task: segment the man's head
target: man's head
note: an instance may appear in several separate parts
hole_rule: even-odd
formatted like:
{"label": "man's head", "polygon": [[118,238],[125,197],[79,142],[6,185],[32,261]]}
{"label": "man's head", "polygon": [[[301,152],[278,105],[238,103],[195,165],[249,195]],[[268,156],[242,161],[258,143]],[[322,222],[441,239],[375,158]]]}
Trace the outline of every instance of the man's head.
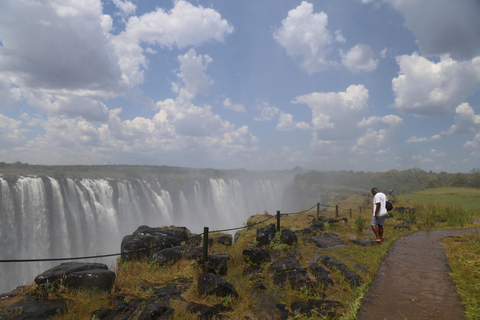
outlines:
{"label": "man's head", "polygon": [[374,188],[371,189],[371,192],[374,196],[377,192],[378,194],[378,189],[374,187]]}

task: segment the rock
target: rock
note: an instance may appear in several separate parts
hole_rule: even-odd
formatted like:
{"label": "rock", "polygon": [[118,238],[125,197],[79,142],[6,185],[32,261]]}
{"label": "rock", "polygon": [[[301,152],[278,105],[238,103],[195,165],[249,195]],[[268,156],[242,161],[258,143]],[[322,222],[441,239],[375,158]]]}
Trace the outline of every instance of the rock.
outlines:
{"label": "rock", "polygon": [[310,272],[316,279],[317,283],[326,287],[334,284],[332,279],[330,277],[330,271],[329,271],[322,266],[317,263],[310,263],[309,266]]}
{"label": "rock", "polygon": [[302,267],[298,260],[293,257],[288,257],[285,259],[276,261],[271,265],[270,269],[270,273],[273,279],[273,283],[282,289],[287,289],[287,282],[293,290],[300,290],[306,288],[311,288],[315,286],[315,283],[311,281],[307,274],[306,269]]}
{"label": "rock", "polygon": [[276,306],[279,311],[279,315],[281,320],[287,320],[291,314],[290,313],[286,308],[286,305],[284,304],[276,304]]}
{"label": "rock", "polygon": [[232,296],[238,299],[238,294],[236,290],[232,284],[214,274],[208,273],[201,273],[198,279],[198,290],[201,296],[210,295],[214,295],[219,297],[223,297]]}
{"label": "rock", "polygon": [[104,270],[108,270],[108,268],[105,264],[93,263],[67,262],[69,263],[62,263],[59,265],[45,271],[39,275],[36,276],[34,281],[38,285],[52,284],[56,284],[60,281],[64,280],[71,274],[76,272],[89,271],[99,269]]}
{"label": "rock", "polygon": [[324,233],[322,236],[318,237],[310,237],[310,240],[315,243],[318,247],[323,248],[327,248],[341,246],[345,246],[346,244],[338,235],[331,233]]}
{"label": "rock", "polygon": [[281,232],[280,239],[280,243],[285,244],[291,246],[297,243],[297,237],[293,231],[289,229],[282,229]]}
{"label": "rock", "polygon": [[182,258],[183,254],[181,249],[175,247],[173,248],[167,248],[159,251],[150,256],[150,260],[155,262],[161,266],[167,265],[171,265],[173,264]]}
{"label": "rock", "polygon": [[170,230],[165,230],[161,228],[152,228],[144,225],[137,228],[137,229],[132,235],[128,235],[123,238],[121,245],[121,257],[122,261],[126,261],[137,260],[151,256],[154,252],[180,245],[182,241],[187,241],[189,231],[184,227],[171,227]]}
{"label": "rock", "polygon": [[209,255],[207,256],[207,260],[204,264],[202,260],[201,262],[203,265],[203,271],[206,273],[211,273],[219,275],[225,275],[227,272],[227,265],[230,260],[231,260],[231,256],[227,254],[216,254],[214,255]]}
{"label": "rock", "polygon": [[410,227],[408,226],[395,226],[394,229],[397,230],[410,230]]}
{"label": "rock", "polygon": [[351,285],[358,287],[362,282],[362,280],[360,276],[359,276],[353,271],[349,269],[341,262],[331,257],[327,256],[322,256],[321,259],[323,264],[324,264],[329,268],[335,267],[337,270],[341,272],[347,281],[349,281]]}
{"label": "rock", "polygon": [[[185,309],[191,313],[198,315],[198,319],[220,319],[217,315],[221,314],[222,313],[232,311],[232,309],[228,307],[218,304],[214,306],[208,306],[192,302],[190,302]],[[218,317],[213,317],[216,316]]]}
{"label": "rock", "polygon": [[257,234],[256,239],[259,246],[265,246],[270,245],[271,242],[274,237],[276,232],[276,228],[275,224],[270,224],[270,225],[263,228],[261,228],[257,229]]}
{"label": "rock", "polygon": [[243,256],[247,263],[250,263],[254,265],[260,265],[266,262],[270,262],[271,260],[270,253],[267,249],[261,248],[247,248],[242,251]]}
{"label": "rock", "polygon": [[216,237],[215,238],[215,242],[224,245],[232,245],[233,242],[232,237],[231,235],[220,235]]}
{"label": "rock", "polygon": [[296,301],[291,304],[291,309],[294,315],[301,315],[305,316],[310,317],[314,315],[320,315],[329,319],[333,319],[336,318],[336,314],[335,309],[345,307],[340,302],[332,300],[323,300],[309,299],[308,302],[300,301]]}
{"label": "rock", "polygon": [[339,220],[337,219],[332,218],[328,218],[323,221],[330,224],[335,224],[339,222]]}
{"label": "rock", "polygon": [[100,290],[106,291],[111,290],[114,284],[115,280],[115,273],[112,271],[101,269],[96,269],[92,270],[89,270],[74,272],[70,274],[66,277],[65,284],[69,287],[75,289],[90,289],[97,288]]}
{"label": "rock", "polygon": [[56,299],[57,300],[49,299],[44,299],[32,297],[28,297],[26,298],[14,303],[7,308],[6,309],[6,319],[11,320],[28,320],[32,319],[36,320],[51,319],[59,317],[67,311],[67,307],[64,300]]}
{"label": "rock", "polygon": [[197,260],[202,258],[203,256],[203,247],[201,246],[193,246],[195,247],[191,247],[187,253],[185,254],[185,258],[190,259]]}
{"label": "rock", "polygon": [[201,245],[202,241],[202,236],[198,234],[191,234],[186,243],[189,246],[196,246]]}
{"label": "rock", "polygon": [[341,218],[337,220],[339,221],[338,222],[344,223],[348,223],[348,219],[346,218]]}
{"label": "rock", "polygon": [[321,232],[325,230],[325,226],[323,222],[318,221],[314,221],[310,226],[311,229],[315,232]]}
{"label": "rock", "polygon": [[372,240],[366,239],[350,239],[351,242],[357,245],[365,247],[368,246],[374,246],[380,244],[377,242],[373,242]]}

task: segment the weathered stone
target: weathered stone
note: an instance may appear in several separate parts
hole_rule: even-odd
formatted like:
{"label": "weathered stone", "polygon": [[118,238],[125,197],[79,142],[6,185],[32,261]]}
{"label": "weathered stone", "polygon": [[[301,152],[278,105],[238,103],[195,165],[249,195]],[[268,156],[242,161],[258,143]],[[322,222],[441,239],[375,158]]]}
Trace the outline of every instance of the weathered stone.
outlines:
{"label": "weathered stone", "polygon": [[334,284],[332,279],[330,277],[330,271],[329,271],[322,266],[317,263],[310,263],[309,265],[309,269],[312,275],[315,277],[318,284],[326,286],[330,286]]}
{"label": "weathered stone", "polygon": [[358,287],[362,282],[362,278],[353,271],[349,269],[341,262],[331,257],[327,256],[322,256],[321,259],[322,263],[326,265],[329,269],[330,268],[334,267],[342,273],[346,280],[350,282],[351,285]]}
{"label": "weathered stone", "polygon": [[208,255],[207,257],[207,261],[204,263],[202,260],[201,262],[203,265],[203,269],[204,273],[211,273],[219,275],[225,275],[227,272],[227,265],[230,260],[231,260],[231,256],[227,254],[218,254],[218,253],[214,255]]}
{"label": "weathered stone", "polygon": [[293,290],[300,290],[306,288],[311,288],[315,286],[315,283],[312,282],[308,276],[305,268],[302,267],[298,260],[293,257],[288,257],[283,260],[279,260],[273,263],[270,268],[270,273],[273,279],[273,283],[282,289],[287,289],[287,282]]}
{"label": "weathered stone", "polygon": [[287,320],[291,314],[290,313],[286,308],[286,305],[284,304],[276,304],[276,306],[279,311],[279,315],[281,320]]}
{"label": "weathered stone", "polygon": [[154,254],[150,256],[150,260],[155,262],[161,266],[174,264],[176,262],[181,259],[183,254],[181,249],[177,248],[166,248],[154,253]]}
{"label": "weathered stone", "polygon": [[213,295],[221,297],[234,296],[232,297],[238,298],[238,294],[236,290],[232,284],[214,274],[208,273],[201,273],[198,279],[198,290],[200,294],[204,296],[207,295]]}
{"label": "weathered stone", "polygon": [[281,232],[280,239],[280,243],[285,244],[290,246],[296,244],[297,242],[297,237],[293,231],[289,229],[282,229]]}
{"label": "weathered stone", "polygon": [[187,253],[185,254],[185,258],[190,259],[197,260],[203,257],[203,247],[201,246],[193,246],[195,247],[191,247]]}
{"label": "weathered stone", "polygon": [[106,291],[111,290],[115,281],[115,273],[112,271],[101,269],[97,269],[93,270],[89,270],[74,272],[69,274],[66,278],[65,283],[68,287],[76,289],[90,289],[97,288]]}
{"label": "weathered stone", "polygon": [[270,225],[263,228],[261,228],[257,229],[257,234],[256,239],[259,246],[265,246],[270,245],[270,244],[274,237],[276,232],[276,228],[275,224],[270,224]]}
{"label": "weathered stone", "polygon": [[26,298],[14,303],[7,308],[6,309],[6,319],[11,320],[28,320],[32,319],[37,320],[44,320],[50,319],[61,316],[63,314],[67,311],[67,307],[64,300],[43,299],[32,297],[28,297]]}
{"label": "weathered stone", "polygon": [[323,222],[318,221],[314,221],[310,226],[311,229],[316,232],[320,232],[325,230],[325,226]]}
{"label": "weathered stone", "polygon": [[372,240],[366,239],[350,239],[351,242],[357,245],[366,247],[367,246],[374,246],[379,244],[379,242],[373,242]]}
{"label": "weathered stone", "polygon": [[410,227],[408,226],[395,226],[394,229],[397,230],[410,230]]}
{"label": "weathered stone", "polygon": [[220,235],[216,237],[215,238],[215,242],[219,244],[226,245],[232,245],[233,240],[231,235]]}
{"label": "weathered stone", "polygon": [[[192,302],[190,302],[185,309],[191,313],[198,315],[198,319],[220,319],[219,314],[227,312],[232,311],[232,309],[228,307],[218,304],[214,306],[208,306]],[[216,316],[215,318],[213,317]]]}
{"label": "weathered stone", "polygon": [[89,263],[71,262],[66,263],[62,263],[59,265],[45,271],[39,275],[35,276],[35,283],[38,285],[51,284],[55,284],[62,280],[66,280],[67,276],[75,272],[88,271],[99,269],[108,270],[108,268],[105,264],[97,263]]}
{"label": "weathered stone", "polygon": [[310,237],[310,240],[315,243],[318,247],[323,248],[335,247],[340,246],[345,246],[346,244],[343,239],[341,239],[338,235],[331,233],[325,233],[321,236],[317,237]]}
{"label": "weathered stone", "polygon": [[266,262],[270,262],[271,260],[270,253],[267,249],[261,248],[245,248],[242,253],[244,258],[247,262],[252,264],[255,265],[259,265]]}

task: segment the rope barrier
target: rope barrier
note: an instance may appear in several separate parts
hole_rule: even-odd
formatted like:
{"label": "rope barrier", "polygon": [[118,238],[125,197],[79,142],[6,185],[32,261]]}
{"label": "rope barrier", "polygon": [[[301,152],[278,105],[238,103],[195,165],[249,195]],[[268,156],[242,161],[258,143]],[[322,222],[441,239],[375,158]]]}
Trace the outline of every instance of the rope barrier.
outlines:
{"label": "rope barrier", "polygon": [[[93,259],[104,258],[108,257],[119,256],[123,254],[135,254],[141,252],[158,248],[159,247],[153,247],[151,248],[147,248],[135,250],[135,251],[119,253],[108,254],[92,256],[75,257],[61,258],[55,258],[33,259],[0,259],[0,263],[25,262],[38,262],[61,261],[67,261],[87,259]],[[262,221],[249,225],[234,228],[218,230],[214,231],[210,231],[210,233],[215,233],[232,231],[239,230],[247,228],[251,228],[255,226],[263,223],[276,217],[277,216],[269,216],[268,218]],[[308,209],[292,213],[286,213],[280,214],[284,216],[299,214],[310,211],[318,205],[316,204]],[[204,232],[200,234],[196,234],[187,238],[187,241],[194,238],[203,236]],[[336,207],[334,206],[324,205],[319,203],[320,206],[325,207]],[[348,209],[341,209],[344,210],[350,210]]]}

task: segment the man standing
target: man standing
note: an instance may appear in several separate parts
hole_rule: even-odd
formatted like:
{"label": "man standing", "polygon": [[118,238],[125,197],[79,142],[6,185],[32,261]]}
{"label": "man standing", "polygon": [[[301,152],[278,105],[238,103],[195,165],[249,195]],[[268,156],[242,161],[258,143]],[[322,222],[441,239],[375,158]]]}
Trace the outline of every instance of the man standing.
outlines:
{"label": "man standing", "polygon": [[379,192],[377,188],[372,188],[371,192],[374,196],[373,203],[373,215],[371,221],[372,230],[373,230],[377,238],[373,241],[381,244],[383,235],[383,228],[385,221],[386,217],[388,213],[386,209],[386,202],[387,200],[385,194],[381,192]]}

